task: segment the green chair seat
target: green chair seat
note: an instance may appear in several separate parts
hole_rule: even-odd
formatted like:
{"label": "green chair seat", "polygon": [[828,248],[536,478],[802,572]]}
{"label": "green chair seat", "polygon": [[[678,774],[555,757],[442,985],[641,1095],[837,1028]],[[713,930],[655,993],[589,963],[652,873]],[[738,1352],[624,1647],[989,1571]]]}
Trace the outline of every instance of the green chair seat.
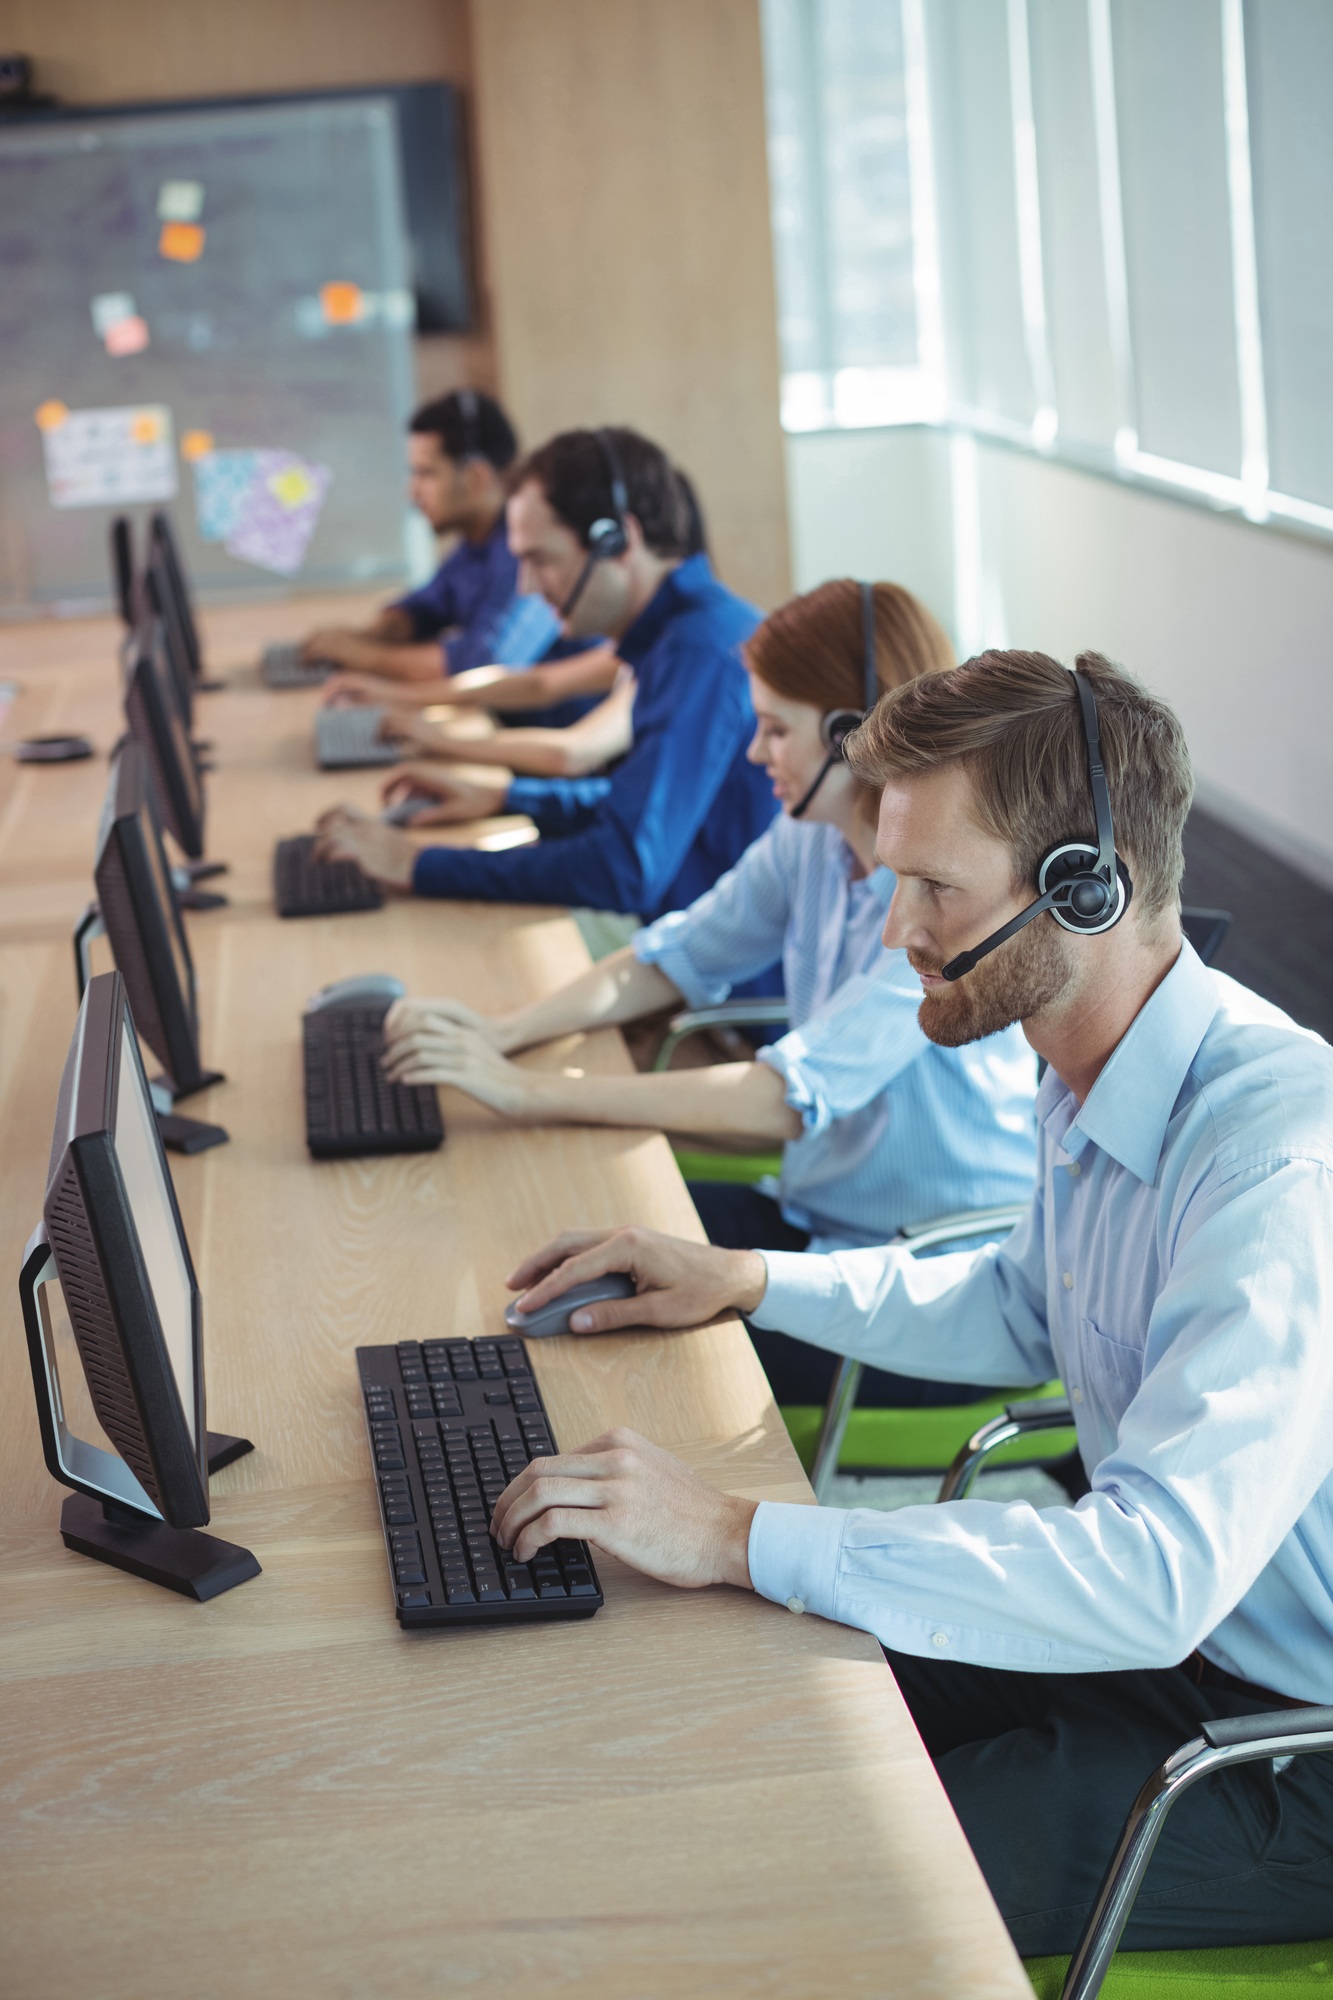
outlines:
{"label": "green chair seat", "polygon": [[782,1157],[780,1152],[756,1155],[674,1147],[679,1172],[686,1181],[754,1185],[767,1177],[777,1178],[781,1171]]}
{"label": "green chair seat", "polygon": [[[1278,2000],[1279,1995],[1295,2000],[1329,1999],[1333,1992],[1333,1938],[1305,1944],[1117,1953],[1101,1988],[1101,2000],[1220,2000]],[[1025,1967],[1038,2000],[1058,2000],[1071,1962],[1066,1957],[1026,1959]]]}
{"label": "green chair seat", "polygon": [[[1039,1389],[1000,1389],[983,1401],[967,1405],[905,1409],[855,1408],[850,1416],[839,1459],[839,1467],[908,1473],[946,1470],[971,1435],[984,1424],[1003,1414],[1006,1403],[1020,1396],[1030,1400],[1064,1395],[1063,1385],[1055,1381]],[[1042,1432],[997,1448],[986,1460],[989,1466],[1041,1463],[1066,1457],[1076,1446],[1075,1432],[1070,1428]],[[824,1415],[822,1406],[784,1406],[780,1411],[805,1470],[811,1469]]]}

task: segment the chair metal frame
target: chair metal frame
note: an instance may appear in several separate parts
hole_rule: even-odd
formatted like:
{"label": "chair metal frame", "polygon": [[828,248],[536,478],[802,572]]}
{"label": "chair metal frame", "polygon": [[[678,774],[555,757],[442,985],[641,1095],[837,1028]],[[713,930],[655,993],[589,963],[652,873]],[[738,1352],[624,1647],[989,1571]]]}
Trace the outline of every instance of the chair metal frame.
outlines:
{"label": "chair metal frame", "polygon": [[[839,1360],[831,1383],[810,1472],[810,1482],[820,1505],[827,1501],[837,1469],[846,1432],[861,1386],[866,1364],[847,1356]],[[915,1255],[953,1243],[964,1243],[973,1237],[997,1235],[1012,1230],[1029,1210],[1030,1201],[957,1212],[900,1228],[891,1242]]]}
{"label": "chair metal frame", "polygon": [[[1066,1975],[1060,2000],[1097,2000],[1169,1811],[1179,1796],[1200,1779],[1246,1762],[1294,1757],[1333,1750],[1333,1706],[1277,1710],[1250,1717],[1220,1718],[1202,1723],[1200,1734],[1175,1751],[1146,1781],[1131,1807]],[[988,1456],[1002,1444],[1024,1434],[1073,1423],[1073,1410],[1066,1398],[1009,1404],[1004,1415],[983,1426],[965,1443],[945,1477],[938,1496],[941,1503],[966,1496]]]}

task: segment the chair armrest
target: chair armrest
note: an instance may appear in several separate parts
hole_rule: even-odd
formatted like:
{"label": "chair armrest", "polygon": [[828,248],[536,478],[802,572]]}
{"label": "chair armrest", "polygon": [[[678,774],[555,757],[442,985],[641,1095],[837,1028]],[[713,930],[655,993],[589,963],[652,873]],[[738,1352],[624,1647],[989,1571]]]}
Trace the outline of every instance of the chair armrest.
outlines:
{"label": "chair armrest", "polygon": [[1028,1211],[1030,1203],[1026,1201],[952,1213],[920,1223],[904,1225],[893,1240],[916,1254],[952,1241],[963,1241],[973,1236],[998,1233],[1016,1227]]}
{"label": "chair armrest", "polygon": [[[1201,1734],[1212,1749],[1226,1750],[1264,1745],[1282,1739],[1281,1755],[1297,1755],[1333,1747],[1333,1706],[1312,1706],[1245,1716],[1210,1720],[1201,1724]],[[1308,1743],[1291,1739],[1309,1738]]]}
{"label": "chair armrest", "polygon": [[714,1027],[786,1026],[789,1019],[788,1002],[784,1000],[747,1000],[728,1002],[679,1014],[671,1020],[653,1066],[654,1072],[666,1071],[679,1044],[695,1033]]}
{"label": "chair armrest", "polygon": [[961,1449],[944,1477],[936,1501],[941,1503],[966,1497],[986,1459],[999,1446],[1028,1433],[1072,1426],[1073,1408],[1066,1397],[1019,1400],[1006,1405],[1004,1415],[991,1420],[976,1431]]}
{"label": "chair armrest", "polygon": [[1170,1809],[1181,1793],[1203,1777],[1244,1762],[1333,1750],[1333,1707],[1312,1707],[1237,1718],[1222,1718],[1201,1724],[1201,1735],[1187,1743],[1151,1775],[1134,1802],[1069,1967],[1060,2000],[1096,2000]]}

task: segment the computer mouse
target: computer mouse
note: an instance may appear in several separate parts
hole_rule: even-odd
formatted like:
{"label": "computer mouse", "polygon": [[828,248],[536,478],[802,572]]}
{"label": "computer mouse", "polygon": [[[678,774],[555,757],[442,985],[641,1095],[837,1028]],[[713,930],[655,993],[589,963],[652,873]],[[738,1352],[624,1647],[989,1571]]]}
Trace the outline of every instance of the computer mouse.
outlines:
{"label": "computer mouse", "polygon": [[307,1003],[305,1012],[311,1013],[344,1007],[389,1004],[405,996],[407,990],[404,982],[392,975],[381,973],[368,973],[348,977],[331,983],[318,990]]}
{"label": "computer mouse", "polygon": [[379,817],[383,823],[398,827],[409,827],[422,813],[438,802],[424,795],[410,795],[382,809]]}
{"label": "computer mouse", "polygon": [[504,1313],[506,1323],[513,1331],[527,1338],[543,1338],[570,1333],[570,1314],[580,1307],[603,1301],[634,1296],[637,1289],[632,1279],[624,1272],[613,1272],[574,1286],[531,1314],[523,1313],[515,1302]]}

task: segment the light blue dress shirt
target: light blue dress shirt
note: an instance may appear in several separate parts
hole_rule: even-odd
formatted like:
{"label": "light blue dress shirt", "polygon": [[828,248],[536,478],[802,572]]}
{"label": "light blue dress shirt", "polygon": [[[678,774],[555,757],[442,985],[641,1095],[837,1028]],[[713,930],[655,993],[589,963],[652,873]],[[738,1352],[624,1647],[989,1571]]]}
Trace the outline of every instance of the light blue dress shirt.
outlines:
{"label": "light blue dress shirt", "polygon": [[1039,1090],[1039,1187],[1028,1217],[1005,1245],[916,1264],[894,1249],[767,1257],[769,1285],[755,1322],[900,1372],[997,1383],[1065,1381],[1093,1491],[1072,1508],[971,1500],[886,1514],[761,1504],[750,1537],[751,1579],[762,1594],[872,1632],[891,1649],[1012,1669],[1083,1671],[1171,1666],[1197,1649],[1218,1666],[1257,1685],[1310,1701],[1333,1701],[1333,1049],[1244,988],[1203,967],[1189,944],[1132,1024],[1081,1107],[1052,1071]]}
{"label": "light blue dress shirt", "polygon": [[660,967],[692,1007],[719,1004],[734,985],[782,959],[791,1031],[759,1053],[785,1080],[787,1101],[801,1116],[805,1131],[785,1147],[780,1182],[771,1188],[787,1221],[811,1232],[816,1249],[883,1242],[903,1225],[964,1208],[1027,1200],[1035,1174],[1035,1057],[1017,1026],[964,1049],[939,1049],[919,1029],[920,983],[901,951],[886,951],[880,938],[895,879],[884,867],[855,880],[855,857],[835,827],[795,821],[784,813],[709,892],[637,933],[632,946],[639,960]]}

